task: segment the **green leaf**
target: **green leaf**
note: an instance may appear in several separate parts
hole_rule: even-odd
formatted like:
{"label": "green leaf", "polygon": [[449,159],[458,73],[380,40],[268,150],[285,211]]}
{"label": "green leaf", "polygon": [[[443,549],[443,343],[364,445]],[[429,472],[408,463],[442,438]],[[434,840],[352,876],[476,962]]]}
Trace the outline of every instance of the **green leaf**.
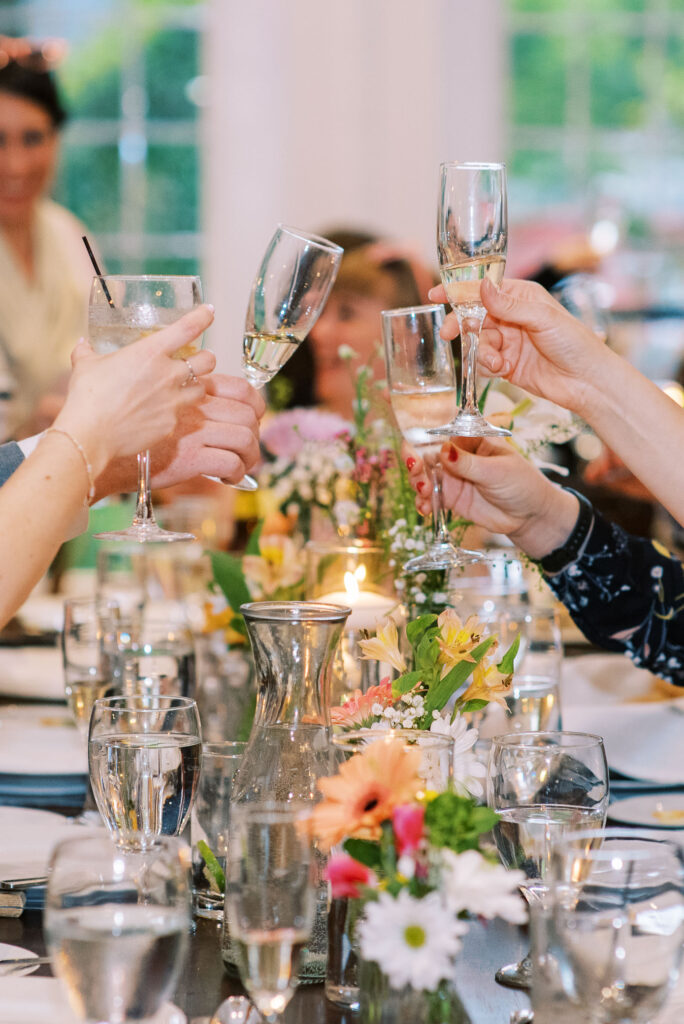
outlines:
{"label": "green leaf", "polygon": [[352,857],[360,863],[372,869],[378,868],[381,864],[381,852],[378,844],[367,840],[352,838],[348,838],[343,844],[344,850]]}
{"label": "green leaf", "polygon": [[491,830],[499,819],[499,815],[489,807],[483,806],[478,806],[473,811],[471,817],[471,821],[474,828],[480,833],[487,832]]}
{"label": "green leaf", "polygon": [[244,603],[249,603],[252,599],[244,575],[240,559],[229,553],[223,552],[209,551],[213,575],[230,606],[235,612],[239,612],[240,606]]}
{"label": "green leaf", "polygon": [[495,641],[495,637],[488,637],[470,652],[473,661],[461,661],[450,670],[448,674],[430,688],[425,704],[426,716],[431,717],[433,710],[441,711],[451,697],[463,684],[473,671],[476,665],[482,660],[489,649]]}
{"label": "green leaf", "polygon": [[466,702],[463,706],[458,709],[458,713],[467,713],[481,710],[488,705],[489,701],[482,699],[474,699]]}
{"label": "green leaf", "polygon": [[392,693],[394,697],[398,697],[408,692],[418,683],[422,680],[422,673],[416,670],[404,674],[395,679],[392,684]]}
{"label": "green leaf", "polygon": [[435,625],[437,621],[437,615],[431,613],[420,616],[416,619],[408,623],[406,629],[407,637],[411,646],[415,648],[419,643],[427,629]]}
{"label": "green leaf", "polygon": [[204,840],[197,841],[197,849],[205,863],[204,873],[213,889],[215,887],[217,892],[223,893],[225,889],[225,875],[220,863],[208,845]]}
{"label": "green leaf", "polygon": [[520,646],[520,634],[518,634],[515,639],[498,664],[497,667],[500,672],[505,675],[510,675],[514,669],[514,662]]}
{"label": "green leaf", "polygon": [[260,539],[264,524],[264,520],[260,520],[256,525],[252,531],[246,546],[246,554],[260,556]]}
{"label": "green leaf", "polygon": [[478,401],[478,408],[481,413],[483,413],[488,393],[492,383],[492,379],[489,379],[486,384],[484,388],[480,394]]}

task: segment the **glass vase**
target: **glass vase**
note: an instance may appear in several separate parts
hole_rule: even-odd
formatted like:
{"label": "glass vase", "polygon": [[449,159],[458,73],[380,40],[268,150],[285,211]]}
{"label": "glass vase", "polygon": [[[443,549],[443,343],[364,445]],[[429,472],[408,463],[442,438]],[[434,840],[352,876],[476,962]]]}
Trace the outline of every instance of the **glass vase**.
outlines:
{"label": "glass vase", "polygon": [[[329,689],[332,663],[349,608],[314,602],[259,602],[241,606],[254,655],[258,691],[255,716],[250,737],[234,781],[232,803],[272,801],[290,803],[315,803],[321,795],[317,788],[318,778],[335,774],[339,763],[339,756],[332,745],[329,712]],[[325,978],[327,954],[327,885],[324,874],[327,858],[318,851],[314,851],[315,882],[317,887],[316,917],[311,939],[300,955],[299,980],[307,982],[321,981]],[[227,927],[224,935],[223,956],[228,963],[234,962]]]}
{"label": "glass vase", "polygon": [[398,989],[393,987],[388,978],[376,963],[361,960],[359,966],[361,1020],[366,1024],[471,1024],[471,1019],[462,1003],[452,980],[442,980],[435,990],[416,990],[410,984]]}
{"label": "glass vase", "polygon": [[359,984],[359,962],[354,933],[357,922],[361,916],[363,903],[360,899],[344,898],[331,898],[328,913],[328,956],[325,989],[326,998],[336,1005],[354,1011],[358,1010],[360,1005]]}

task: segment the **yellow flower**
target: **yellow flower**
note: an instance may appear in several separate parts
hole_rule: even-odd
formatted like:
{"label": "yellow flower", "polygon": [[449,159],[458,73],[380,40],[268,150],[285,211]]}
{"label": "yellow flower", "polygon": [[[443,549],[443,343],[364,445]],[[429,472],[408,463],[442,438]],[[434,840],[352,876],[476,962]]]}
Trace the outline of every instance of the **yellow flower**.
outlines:
{"label": "yellow flower", "polygon": [[479,623],[476,615],[471,615],[464,624],[454,609],[448,608],[439,615],[437,622],[440,628],[440,633],[437,637],[441,653],[439,660],[444,667],[442,671],[442,676],[446,675],[453,667],[463,661],[474,662],[471,651],[482,642],[484,628],[483,624]]}
{"label": "yellow flower", "polygon": [[259,543],[260,555],[244,555],[242,562],[243,571],[251,593],[257,599],[270,597],[282,588],[287,588],[301,581],[303,572],[299,549],[291,538],[279,534],[268,537],[261,537]]}
{"label": "yellow flower", "polygon": [[471,683],[460,699],[464,704],[471,700],[483,700],[501,705],[505,710],[506,706],[505,696],[509,690],[513,677],[512,673],[505,675],[500,672],[493,660],[485,658],[474,668]]}
{"label": "yellow flower", "polygon": [[363,652],[362,658],[368,660],[375,660],[390,664],[400,672],[404,672],[406,668],[406,661],[398,646],[398,634],[396,625],[392,619],[388,619],[383,628],[377,630],[374,638],[358,641]]}

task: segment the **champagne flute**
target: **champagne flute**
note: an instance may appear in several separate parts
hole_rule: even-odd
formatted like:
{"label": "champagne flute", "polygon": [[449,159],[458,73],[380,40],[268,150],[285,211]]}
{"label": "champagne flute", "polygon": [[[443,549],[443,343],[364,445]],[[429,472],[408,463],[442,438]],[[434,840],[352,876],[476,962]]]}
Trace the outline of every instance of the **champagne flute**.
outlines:
{"label": "champagne flute", "polygon": [[[264,387],[294,353],[316,322],[325,305],[338,272],[343,252],[341,247],[323,237],[279,224],[267,247],[252,286],[245,322],[242,364],[243,375],[256,388]],[[246,490],[256,490],[257,482],[247,474],[235,487]]]}
{"label": "champagne flute", "polygon": [[311,846],[302,822],[307,810],[304,805],[269,802],[232,804],[227,865],[226,920],[236,954],[241,979],[254,1004],[267,1021],[275,1021],[288,1005],[295,988],[299,953],[311,934],[315,911],[315,897],[311,877]]}
{"label": "champagne flute", "polygon": [[153,1019],[176,985],[185,955],[190,922],[189,847],[178,839],[162,838],[153,849],[143,852],[122,851],[106,836],[88,835],[64,840],[57,845],[51,856],[44,914],[46,940],[55,973],[65,987],[69,1001],[78,1021],[120,1023]]}
{"label": "champagne flute", "polygon": [[[590,734],[560,731],[548,732],[510,733],[492,739],[487,786],[487,803],[500,817],[493,830],[494,841],[504,866],[523,870],[528,878],[520,890],[528,903],[544,905],[548,892],[548,874],[552,848],[565,834],[580,829],[591,831],[603,828],[609,799],[608,770],[602,738]],[[495,975],[499,983],[516,988],[529,988],[532,966],[529,955],[518,963],[501,968]]]}
{"label": "champagne flute", "polygon": [[480,560],[481,556],[475,552],[458,548],[451,542],[446,523],[446,514],[442,504],[442,470],[439,454],[441,442],[429,429],[448,422],[457,414],[456,381],[451,344],[440,337],[439,330],[444,319],[444,309],[440,304],[383,311],[381,315],[391,405],[397,424],[404,439],[420,452],[432,484],[432,540],[426,552],[407,561],[403,567],[408,573],[458,567]]}
{"label": "champagne flute", "polygon": [[473,437],[510,435],[510,431],[490,424],[479,412],[477,394],[477,351],[480,332],[486,313],[480,297],[481,282],[487,276],[496,286],[503,280],[507,248],[507,200],[505,165],[498,163],[468,163],[450,162],[440,165],[440,187],[437,238],[441,278],[449,301],[458,318],[461,341],[461,404],[457,415],[451,423],[431,429],[431,433],[441,436],[459,435]]}
{"label": "champagne flute", "polygon": [[[130,276],[110,275],[94,277],[91,289],[89,307],[89,336],[95,352],[104,353],[115,351],[173,323],[202,302],[201,279],[191,276]],[[124,530],[95,534],[100,539],[143,542],[152,541],[168,542],[194,540],[193,534],[162,530],[155,521],[150,490],[149,450],[138,454],[138,486],[136,510],[132,525]],[[197,339],[190,344],[183,346],[174,354],[174,358],[184,359],[200,350],[203,340]]]}
{"label": "champagne flute", "polygon": [[159,835],[180,835],[188,820],[198,785],[201,761],[201,732],[197,703],[190,698],[154,695],[150,696],[118,696],[98,699],[93,706],[89,734],[89,764],[91,784],[98,808],[106,826],[121,847],[131,849],[148,849],[154,846]]}

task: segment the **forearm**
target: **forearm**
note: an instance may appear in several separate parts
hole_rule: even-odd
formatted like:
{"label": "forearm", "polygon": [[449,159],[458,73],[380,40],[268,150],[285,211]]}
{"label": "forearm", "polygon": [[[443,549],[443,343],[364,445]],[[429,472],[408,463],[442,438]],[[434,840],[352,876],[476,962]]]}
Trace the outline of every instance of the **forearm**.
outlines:
{"label": "forearm", "polygon": [[47,570],[85,501],[89,486],[83,458],[68,438],[60,434],[50,434],[42,440],[33,454],[20,465],[0,490],[0,627],[6,623]]}

